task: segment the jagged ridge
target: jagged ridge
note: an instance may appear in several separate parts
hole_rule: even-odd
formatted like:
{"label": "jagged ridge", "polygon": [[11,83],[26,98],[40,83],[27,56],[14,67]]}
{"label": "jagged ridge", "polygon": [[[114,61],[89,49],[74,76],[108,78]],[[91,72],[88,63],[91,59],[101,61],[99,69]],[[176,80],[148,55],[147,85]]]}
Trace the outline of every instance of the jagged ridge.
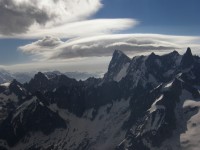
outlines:
{"label": "jagged ridge", "polygon": [[[108,70],[103,79],[97,79],[91,78],[85,81],[77,81],[62,75],[55,75],[50,78],[42,73],[38,73],[29,83],[22,85],[15,81],[8,88],[4,86],[0,86],[0,93],[4,98],[10,98],[10,94],[21,95],[19,89],[25,89],[22,94],[20,103],[16,102],[11,110],[16,115],[16,109],[25,103],[29,101],[32,97],[36,97],[39,105],[41,102],[45,109],[49,109],[50,113],[57,112],[55,119],[59,118],[69,125],[67,130],[61,130],[66,137],[60,136],[54,138],[58,141],[62,141],[59,145],[67,149],[105,149],[109,147],[109,149],[134,149],[139,150],[144,149],[164,149],[170,147],[177,149],[188,146],[180,137],[183,133],[187,131],[187,120],[197,113],[196,109],[187,110],[190,114],[181,125],[177,123],[177,120],[184,116],[184,110],[183,105],[188,105],[187,98],[183,98],[183,95],[189,95],[195,104],[199,97],[198,86],[200,86],[200,79],[199,75],[200,71],[199,57],[192,54],[189,47],[183,56],[176,51],[170,53],[162,56],[157,55],[153,53],[147,56],[137,56],[130,59],[122,52],[117,50],[113,53],[113,57],[109,65]],[[45,137],[42,138],[43,144],[39,146],[45,148]],[[31,141],[24,144],[27,149],[31,145]],[[22,137],[26,137],[30,130],[26,130]],[[90,128],[77,126],[80,123],[90,127]],[[51,137],[55,136],[55,132],[47,134]],[[47,141],[53,145],[55,145],[56,141]],[[6,103],[3,107],[7,108],[7,101],[2,101]],[[59,128],[60,126],[55,123],[55,128]],[[177,128],[183,128],[180,132]],[[179,116],[177,110],[181,111]],[[111,123],[115,120],[115,124]],[[105,128],[102,124],[106,124]],[[52,149],[60,149],[55,147]],[[176,131],[176,136],[173,135]],[[99,127],[97,124],[101,124]],[[168,144],[166,141],[170,141]]]}

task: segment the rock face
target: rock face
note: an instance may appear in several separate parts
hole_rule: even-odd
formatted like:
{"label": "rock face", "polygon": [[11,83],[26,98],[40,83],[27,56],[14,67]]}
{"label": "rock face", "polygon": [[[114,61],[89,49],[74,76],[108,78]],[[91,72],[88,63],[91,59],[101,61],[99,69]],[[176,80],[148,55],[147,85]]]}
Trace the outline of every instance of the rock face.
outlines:
{"label": "rock face", "polygon": [[59,115],[49,109],[41,102],[35,98],[32,98],[32,99],[25,102],[17,108],[14,112],[10,113],[6,120],[1,124],[0,129],[0,134],[1,132],[0,138],[5,139],[8,143],[11,147],[12,146],[18,142],[27,132],[32,131],[40,131],[44,133],[45,134],[49,134],[57,128],[66,128],[66,126],[65,122],[61,117],[60,119]]}
{"label": "rock face", "polygon": [[181,65],[182,69],[188,68],[189,67],[193,65],[194,61],[194,59],[190,48],[188,48],[186,52],[183,56],[182,60],[181,61]]}
{"label": "rock face", "polygon": [[160,56],[153,53],[147,56],[136,56],[131,59],[122,52],[117,49],[114,53],[107,72],[102,79],[90,78],[84,81],[77,81],[61,74],[52,74],[48,75],[40,72],[28,83],[24,84],[20,84],[15,79],[12,83],[0,84],[0,148],[5,149],[51,149],[56,150],[60,149],[83,150],[160,150],[168,149],[173,150],[185,150],[198,149],[200,145],[198,140],[200,128],[199,124],[200,112],[199,114],[200,104],[200,91],[200,57],[193,56],[189,47],[185,54],[181,55],[176,51]]}
{"label": "rock face", "polygon": [[104,79],[106,81],[115,81],[119,82],[122,78],[126,76],[128,67],[129,67],[131,61],[132,60],[128,57],[122,52],[118,50],[115,50],[113,54],[113,56],[108,68],[108,72],[105,74]]}

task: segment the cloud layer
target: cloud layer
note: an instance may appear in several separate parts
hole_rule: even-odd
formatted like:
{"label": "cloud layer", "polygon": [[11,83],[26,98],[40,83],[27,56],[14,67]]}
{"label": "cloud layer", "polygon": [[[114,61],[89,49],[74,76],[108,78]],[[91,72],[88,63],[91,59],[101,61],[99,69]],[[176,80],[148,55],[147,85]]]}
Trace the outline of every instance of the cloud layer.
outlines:
{"label": "cloud layer", "polygon": [[121,50],[129,54],[142,53],[152,51],[165,51],[177,49],[184,49],[189,46],[193,48],[197,48],[200,44],[196,43],[200,38],[198,37],[183,36],[179,36],[152,34],[116,34],[112,35],[105,35],[97,36],[82,38],[72,39],[64,42],[57,38],[51,37],[46,37],[41,40],[32,43],[18,48],[23,52],[29,54],[33,54],[39,56],[44,59],[48,60],[55,59],[68,59],[75,58],[94,57],[111,56],[114,50],[117,49]]}

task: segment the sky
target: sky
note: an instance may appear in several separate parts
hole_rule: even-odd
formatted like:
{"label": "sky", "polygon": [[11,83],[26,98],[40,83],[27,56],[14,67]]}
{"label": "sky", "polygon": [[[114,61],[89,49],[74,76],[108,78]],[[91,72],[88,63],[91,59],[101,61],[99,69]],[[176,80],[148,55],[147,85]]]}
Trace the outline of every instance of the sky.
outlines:
{"label": "sky", "polygon": [[200,44],[200,17],[199,0],[107,0],[17,0],[0,0],[0,68],[2,68],[16,72],[24,71],[45,70],[73,71],[88,72],[105,72],[114,50],[119,49],[131,57],[136,55],[147,54],[153,51],[156,53],[161,54],[176,50],[182,54],[190,46],[194,54],[199,54]]}

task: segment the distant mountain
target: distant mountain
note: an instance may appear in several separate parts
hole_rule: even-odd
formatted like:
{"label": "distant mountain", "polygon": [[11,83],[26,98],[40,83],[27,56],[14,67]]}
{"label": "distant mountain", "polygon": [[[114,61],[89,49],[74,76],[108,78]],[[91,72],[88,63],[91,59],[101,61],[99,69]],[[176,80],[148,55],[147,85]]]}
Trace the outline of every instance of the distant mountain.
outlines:
{"label": "distant mountain", "polygon": [[[28,82],[34,77],[35,73],[36,72],[18,72],[12,73],[3,69],[0,69],[0,84],[1,84],[5,83],[10,82],[14,79],[15,79],[21,83],[25,83]],[[68,72],[62,73],[58,71],[49,71],[47,72],[43,72],[43,73],[51,78],[52,77],[56,75],[60,75],[63,74],[71,78],[73,78],[77,80],[85,80],[91,77],[99,78],[101,77],[101,73],[95,73],[79,72]]]}
{"label": "distant mountain", "polygon": [[10,73],[3,69],[0,69],[0,83],[5,83],[14,79],[14,78]]}
{"label": "distant mountain", "polygon": [[21,72],[20,74],[20,72],[12,73],[3,69],[0,69],[0,84],[10,82],[15,79],[20,82],[22,83],[29,82],[30,80],[34,75],[33,73],[23,72],[25,73]]}
{"label": "distant mountain", "polygon": [[189,47],[185,54],[181,55],[176,51],[160,56],[153,53],[147,56],[136,56],[131,59],[122,52],[117,49],[114,53],[108,69],[103,78],[89,78],[83,81],[78,81],[58,72],[38,73],[26,84],[22,84],[15,80],[10,83],[0,84],[0,149],[49,149],[58,150],[62,149],[79,150],[182,150],[197,150],[200,146],[199,142],[200,120],[200,57],[193,55]]}
{"label": "distant mountain", "polygon": [[61,74],[65,75],[70,78],[73,78],[77,80],[85,80],[91,77],[97,78],[101,78],[101,74],[103,73],[98,72],[94,73],[82,72],[66,72],[62,73],[58,71],[54,71],[50,72],[42,72],[48,76],[61,75]]}
{"label": "distant mountain", "polygon": [[77,80],[85,80],[91,77],[97,78],[101,78],[102,76],[101,77],[102,73],[100,72],[95,73],[81,72],[64,72],[66,73],[62,73],[71,78],[73,78]]}

